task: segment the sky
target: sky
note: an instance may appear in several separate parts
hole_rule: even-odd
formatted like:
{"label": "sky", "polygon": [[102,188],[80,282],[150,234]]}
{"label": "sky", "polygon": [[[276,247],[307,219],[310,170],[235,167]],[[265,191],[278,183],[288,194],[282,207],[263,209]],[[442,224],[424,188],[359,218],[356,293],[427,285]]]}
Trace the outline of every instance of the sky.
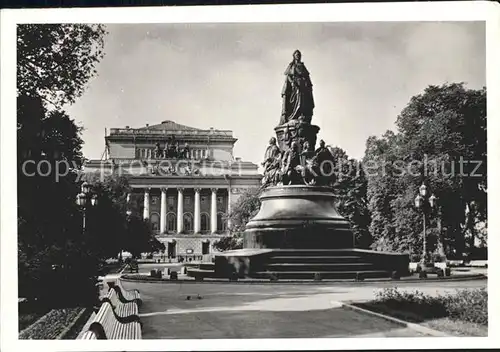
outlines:
{"label": "sky", "polygon": [[422,93],[427,85],[442,85],[447,82],[465,82],[468,88],[480,88],[486,85],[485,60],[485,27],[483,22],[334,22],[328,23],[252,23],[214,24],[119,24],[107,25],[108,34],[105,39],[105,56],[97,67],[98,75],[90,81],[84,95],[66,110],[83,128],[84,156],[91,159],[99,159],[104,152],[104,128],[137,128],[167,120],[194,127],[232,130],[237,140],[234,149],[234,156],[257,163],[262,160],[267,143],[279,121],[281,109],[281,93],[285,71],[295,49],[301,50],[303,60],[311,75],[315,105],[312,122],[321,128],[319,135],[329,145],[342,147],[350,157],[360,158],[364,155],[366,139],[371,135],[381,136],[388,129],[395,130],[394,121],[413,95]]}

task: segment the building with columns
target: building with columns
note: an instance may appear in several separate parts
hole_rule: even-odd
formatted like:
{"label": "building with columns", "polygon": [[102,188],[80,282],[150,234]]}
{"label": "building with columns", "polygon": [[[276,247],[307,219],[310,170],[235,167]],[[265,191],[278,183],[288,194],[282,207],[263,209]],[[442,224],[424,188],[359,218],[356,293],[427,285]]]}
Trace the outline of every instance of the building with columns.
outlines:
{"label": "building with columns", "polygon": [[91,160],[85,164],[85,173],[99,173],[103,176],[117,174],[126,176],[133,191],[127,198],[131,202],[137,203],[143,217],[149,221],[158,239],[166,245],[166,255],[171,258],[196,258],[213,252],[213,243],[228,233],[228,224],[225,217],[241,193],[248,188],[259,187],[262,176],[258,172],[258,166],[251,162],[247,162],[233,156],[233,148],[237,139],[233,137],[232,131],[212,129],[204,130],[186,126],[167,120],[159,124],[137,128],[112,128],[106,138],[106,153],[102,160]]}

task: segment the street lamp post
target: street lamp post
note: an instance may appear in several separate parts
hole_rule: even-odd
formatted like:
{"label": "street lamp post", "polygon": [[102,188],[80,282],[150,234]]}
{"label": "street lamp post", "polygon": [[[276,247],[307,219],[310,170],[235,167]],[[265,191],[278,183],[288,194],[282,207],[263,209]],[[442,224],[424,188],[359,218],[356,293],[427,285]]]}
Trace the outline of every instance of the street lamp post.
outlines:
{"label": "street lamp post", "polygon": [[415,199],[415,205],[417,209],[422,209],[423,225],[423,244],[422,253],[421,266],[422,270],[425,270],[427,262],[427,247],[426,224],[427,216],[428,212],[434,208],[436,204],[436,198],[433,194],[429,197],[427,187],[424,183],[419,188],[419,193]]}
{"label": "street lamp post", "polygon": [[82,231],[85,233],[86,227],[86,212],[89,206],[96,206],[98,203],[98,199],[96,194],[92,194],[92,189],[91,185],[87,182],[83,182],[81,186],[81,193],[77,194],[76,201],[77,205],[81,207],[83,211]]}

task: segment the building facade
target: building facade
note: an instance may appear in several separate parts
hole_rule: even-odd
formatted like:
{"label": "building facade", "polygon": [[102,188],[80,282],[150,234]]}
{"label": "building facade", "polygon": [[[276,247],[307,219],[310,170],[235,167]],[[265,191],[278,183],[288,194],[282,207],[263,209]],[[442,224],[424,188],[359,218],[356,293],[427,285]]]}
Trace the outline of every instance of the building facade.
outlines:
{"label": "building facade", "polygon": [[128,200],[137,204],[143,217],[148,220],[158,239],[165,244],[166,249],[165,256],[172,258],[196,258],[214,252],[213,244],[227,233],[229,225],[225,217],[231,211],[231,206],[246,189],[260,186],[261,177],[256,164],[233,157],[233,148],[237,139],[233,137],[232,131],[211,129],[205,130],[186,126],[170,121],[164,121],[160,124],[138,128],[112,128],[106,138],[106,156],[101,160],[93,160],[86,163],[85,173],[98,173],[102,176],[117,174],[127,176],[133,192],[127,196]]}

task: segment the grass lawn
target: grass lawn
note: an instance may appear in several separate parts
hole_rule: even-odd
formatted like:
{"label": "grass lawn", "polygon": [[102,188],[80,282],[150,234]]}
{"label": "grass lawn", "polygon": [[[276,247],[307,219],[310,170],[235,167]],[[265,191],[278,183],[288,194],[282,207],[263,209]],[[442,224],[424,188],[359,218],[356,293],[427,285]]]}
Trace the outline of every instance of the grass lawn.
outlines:
{"label": "grass lawn", "polygon": [[487,295],[486,290],[463,290],[454,294],[448,294],[444,296],[432,297],[419,292],[401,292],[396,289],[390,289],[382,292],[372,301],[353,304],[359,307],[406,321],[423,325],[432,329],[444,332],[453,336],[488,336]]}
{"label": "grass lawn", "polygon": [[453,320],[449,318],[441,318],[424,322],[421,325],[428,327],[435,330],[442,331],[454,336],[465,336],[484,337],[488,337],[488,326],[474,323],[470,322],[465,322],[458,320]]}
{"label": "grass lawn", "polygon": [[466,322],[458,320],[454,320],[447,317],[430,317],[426,314],[422,314],[411,308],[405,310],[400,307],[397,308],[389,306],[382,302],[371,301],[373,302],[359,303],[353,303],[355,306],[383,314],[412,323],[417,323],[435,330],[441,331],[454,336],[488,336],[488,329],[487,325],[483,325],[470,322]]}

